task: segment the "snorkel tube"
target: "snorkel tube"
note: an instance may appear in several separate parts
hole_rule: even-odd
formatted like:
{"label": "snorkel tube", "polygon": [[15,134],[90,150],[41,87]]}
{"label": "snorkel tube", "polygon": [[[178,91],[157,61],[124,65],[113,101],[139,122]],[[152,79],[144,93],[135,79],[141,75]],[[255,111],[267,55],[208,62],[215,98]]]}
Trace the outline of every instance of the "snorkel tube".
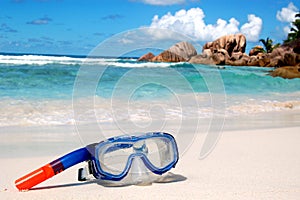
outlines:
{"label": "snorkel tube", "polygon": [[70,167],[82,162],[86,161],[90,159],[91,155],[87,148],[85,147],[80,149],[79,149],[69,153],[47,164],[40,168],[35,170],[28,174],[16,180],[15,183],[16,187],[21,191],[29,190],[30,189],[36,185],[44,181],[65,170]]}

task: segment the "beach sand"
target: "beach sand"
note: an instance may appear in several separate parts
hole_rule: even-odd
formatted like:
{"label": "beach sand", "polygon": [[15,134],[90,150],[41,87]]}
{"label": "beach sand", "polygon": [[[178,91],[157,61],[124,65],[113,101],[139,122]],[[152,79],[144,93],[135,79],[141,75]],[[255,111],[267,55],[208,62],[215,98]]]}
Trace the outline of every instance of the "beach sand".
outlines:
{"label": "beach sand", "polygon": [[[12,127],[2,128],[1,134],[0,157],[1,164],[0,169],[0,199],[90,199],[227,199],[300,199],[300,124],[299,111],[291,112],[284,113],[279,112],[275,115],[271,113],[260,116],[256,116],[232,119],[226,119],[222,134],[217,144],[211,153],[203,159],[199,159],[201,147],[206,136],[205,134],[197,133],[190,147],[182,154],[176,167],[162,177],[159,182],[148,186],[105,187],[98,182],[77,182],[77,171],[83,164],[73,167],[35,187],[35,189],[25,192],[19,192],[13,184],[16,179],[72,150],[83,146],[73,126],[47,127]],[[263,123],[259,123],[263,119]]]}

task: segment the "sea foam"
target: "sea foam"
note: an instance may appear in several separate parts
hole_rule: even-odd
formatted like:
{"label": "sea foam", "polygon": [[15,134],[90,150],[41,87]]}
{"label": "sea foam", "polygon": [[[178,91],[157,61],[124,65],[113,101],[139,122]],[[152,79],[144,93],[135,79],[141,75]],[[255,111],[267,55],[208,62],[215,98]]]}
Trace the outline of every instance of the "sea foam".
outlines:
{"label": "sea foam", "polygon": [[239,98],[243,102],[237,102],[234,96],[227,96],[227,103],[225,107],[218,107],[218,105],[212,105],[209,94],[196,95],[192,94],[184,94],[185,98],[196,98],[197,105],[189,105],[178,102],[178,96],[159,100],[122,100],[118,99],[113,101],[102,97],[94,97],[94,104],[87,109],[83,106],[88,102],[84,97],[75,101],[82,106],[82,110],[74,110],[73,104],[73,100],[19,100],[8,98],[1,98],[0,103],[1,110],[0,117],[0,126],[14,126],[59,125],[75,125],[77,123],[85,124],[96,123],[114,123],[131,122],[137,124],[147,124],[154,120],[164,121],[167,120],[176,120],[211,119],[212,117],[227,118],[241,116],[255,115],[262,113],[288,111],[300,111],[300,100],[285,101],[271,100],[266,100]]}

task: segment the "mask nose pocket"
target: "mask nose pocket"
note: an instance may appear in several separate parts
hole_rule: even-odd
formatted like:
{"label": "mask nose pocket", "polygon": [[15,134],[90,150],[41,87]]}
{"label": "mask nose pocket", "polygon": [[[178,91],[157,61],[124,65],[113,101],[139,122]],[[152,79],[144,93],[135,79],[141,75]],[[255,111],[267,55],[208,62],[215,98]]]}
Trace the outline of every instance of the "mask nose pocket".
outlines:
{"label": "mask nose pocket", "polygon": [[[131,166],[130,174],[131,176],[131,180],[133,184],[138,185],[142,184],[143,185],[151,183],[149,171],[141,158],[137,156],[138,157],[134,157]],[[135,154],[142,154],[146,157],[148,153],[148,149],[146,145],[145,141],[142,140],[137,142],[133,144],[133,150]]]}
{"label": "mask nose pocket", "polygon": [[132,162],[130,171],[129,173],[131,177],[132,184],[137,185],[146,185],[151,184],[152,180],[149,171],[140,157],[135,157]]}

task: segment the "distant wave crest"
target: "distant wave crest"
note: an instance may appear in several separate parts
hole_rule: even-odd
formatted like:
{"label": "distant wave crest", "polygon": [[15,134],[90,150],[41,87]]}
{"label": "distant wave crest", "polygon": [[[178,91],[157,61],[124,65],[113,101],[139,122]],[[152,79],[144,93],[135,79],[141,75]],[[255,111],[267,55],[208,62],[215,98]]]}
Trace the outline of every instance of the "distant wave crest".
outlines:
{"label": "distant wave crest", "polygon": [[113,67],[137,68],[150,67],[150,68],[159,67],[170,67],[179,65],[179,66],[185,63],[165,63],[143,62],[136,62],[136,59],[109,58],[89,58],[65,56],[58,56],[36,55],[0,55],[0,65],[5,65],[16,66],[25,65],[40,66],[56,64],[57,65],[68,65],[66,66],[73,65],[103,65]]}
{"label": "distant wave crest", "polygon": [[53,64],[70,65],[79,65],[84,63],[89,64],[97,64],[101,62],[105,62],[107,61],[114,62],[112,61],[117,61],[120,59],[115,59],[95,58],[83,58],[64,56],[56,56],[36,55],[0,55],[0,64],[15,65],[40,65],[38,66],[45,65]]}

